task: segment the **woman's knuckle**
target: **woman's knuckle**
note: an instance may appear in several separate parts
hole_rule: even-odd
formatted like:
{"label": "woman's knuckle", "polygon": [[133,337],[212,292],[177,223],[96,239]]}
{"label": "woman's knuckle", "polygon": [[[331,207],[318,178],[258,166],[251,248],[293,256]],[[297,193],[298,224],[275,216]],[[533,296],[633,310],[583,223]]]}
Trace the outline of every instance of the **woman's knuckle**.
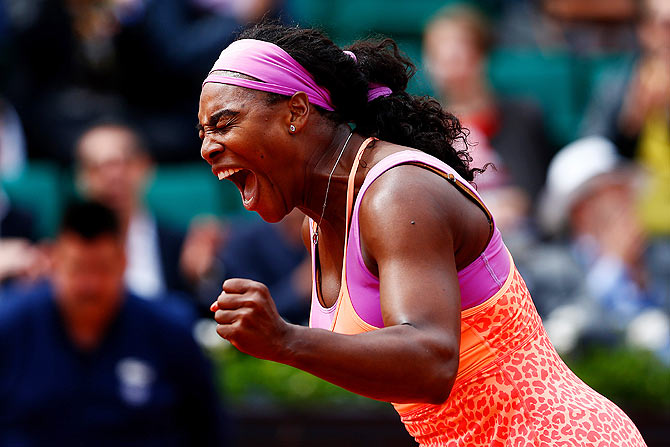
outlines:
{"label": "woman's knuckle", "polygon": [[266,288],[265,284],[258,282],[253,282],[251,286],[250,287],[254,292],[261,293],[261,294],[267,291],[267,286]]}
{"label": "woman's knuckle", "polygon": [[244,307],[249,309],[256,310],[260,308],[260,301],[257,296],[249,296],[245,301],[245,305]]}

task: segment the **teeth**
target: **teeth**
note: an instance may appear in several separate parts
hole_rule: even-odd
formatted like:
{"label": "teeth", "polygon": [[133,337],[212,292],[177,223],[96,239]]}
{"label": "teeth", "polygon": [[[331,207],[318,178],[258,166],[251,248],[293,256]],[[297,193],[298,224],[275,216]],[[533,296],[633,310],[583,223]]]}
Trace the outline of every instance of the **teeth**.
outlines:
{"label": "teeth", "polygon": [[229,168],[218,172],[217,176],[219,180],[222,180],[232,175],[237,172],[241,171],[243,169],[241,168]]}

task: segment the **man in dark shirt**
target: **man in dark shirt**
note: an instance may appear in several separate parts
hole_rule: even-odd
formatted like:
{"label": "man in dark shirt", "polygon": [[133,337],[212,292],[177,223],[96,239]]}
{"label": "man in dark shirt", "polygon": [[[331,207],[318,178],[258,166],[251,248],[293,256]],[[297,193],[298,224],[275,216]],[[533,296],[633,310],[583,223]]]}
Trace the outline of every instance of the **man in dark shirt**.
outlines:
{"label": "man in dark shirt", "polygon": [[209,364],[192,337],[187,326],[174,319],[157,304],[137,298],[125,292],[123,278],[125,265],[124,244],[115,215],[102,205],[89,202],[73,205],[68,209],[54,250],[54,268],[50,283],[35,289],[26,296],[7,298],[0,307],[0,446],[84,445],[199,446],[220,445],[221,415]]}

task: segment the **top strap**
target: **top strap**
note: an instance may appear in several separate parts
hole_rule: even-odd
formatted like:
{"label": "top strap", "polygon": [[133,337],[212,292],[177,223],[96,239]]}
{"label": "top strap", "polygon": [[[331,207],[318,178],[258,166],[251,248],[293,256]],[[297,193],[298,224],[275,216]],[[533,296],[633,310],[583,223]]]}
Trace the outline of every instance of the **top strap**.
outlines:
{"label": "top strap", "polygon": [[371,142],[379,140],[378,138],[370,137],[363,142],[359,148],[351,169],[348,180],[346,210],[346,219],[345,242],[345,250],[347,243],[351,215],[354,202],[354,190],[355,176],[357,172],[360,161],[365,150]]}
{"label": "top strap", "polygon": [[488,241],[490,241],[494,233],[495,225],[493,217],[490,211],[474,188],[454,170],[451,166],[431,155],[418,150],[408,149],[391,154],[386,157],[373,166],[368,173],[358,195],[354,208],[359,207],[363,197],[367,190],[376,179],[389,170],[397,166],[406,164],[413,165],[426,169],[442,177],[455,186],[457,190],[481,209],[487,218],[489,225],[489,234]]}

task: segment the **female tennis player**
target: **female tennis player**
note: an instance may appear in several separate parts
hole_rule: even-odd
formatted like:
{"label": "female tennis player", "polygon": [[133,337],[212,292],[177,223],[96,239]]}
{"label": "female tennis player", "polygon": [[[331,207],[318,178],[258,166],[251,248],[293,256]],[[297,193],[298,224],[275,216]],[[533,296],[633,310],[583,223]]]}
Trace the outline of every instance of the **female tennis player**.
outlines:
{"label": "female tennis player", "polygon": [[245,279],[228,279],[213,307],[219,335],[247,354],[297,367],[358,394],[393,403],[410,434],[423,446],[579,446],[590,445],[645,446],[632,421],[617,407],[584,384],[562,362],[547,337],[527,289],[501,239],[493,217],[471,184],[477,169],[470,168],[468,153],[453,146],[465,137],[458,121],[433,99],[415,97],[404,91],[415,69],[391,40],[357,42],[344,51],[318,31],[263,23],[242,33],[240,38],[222,52],[203,84],[198,118],[202,157],[211,165],[213,174],[238,185],[245,209],[257,211],[267,222],[279,221],[297,206],[305,215],[304,238],[313,259],[313,296],[309,328],[289,324],[280,318],[265,285]]}

